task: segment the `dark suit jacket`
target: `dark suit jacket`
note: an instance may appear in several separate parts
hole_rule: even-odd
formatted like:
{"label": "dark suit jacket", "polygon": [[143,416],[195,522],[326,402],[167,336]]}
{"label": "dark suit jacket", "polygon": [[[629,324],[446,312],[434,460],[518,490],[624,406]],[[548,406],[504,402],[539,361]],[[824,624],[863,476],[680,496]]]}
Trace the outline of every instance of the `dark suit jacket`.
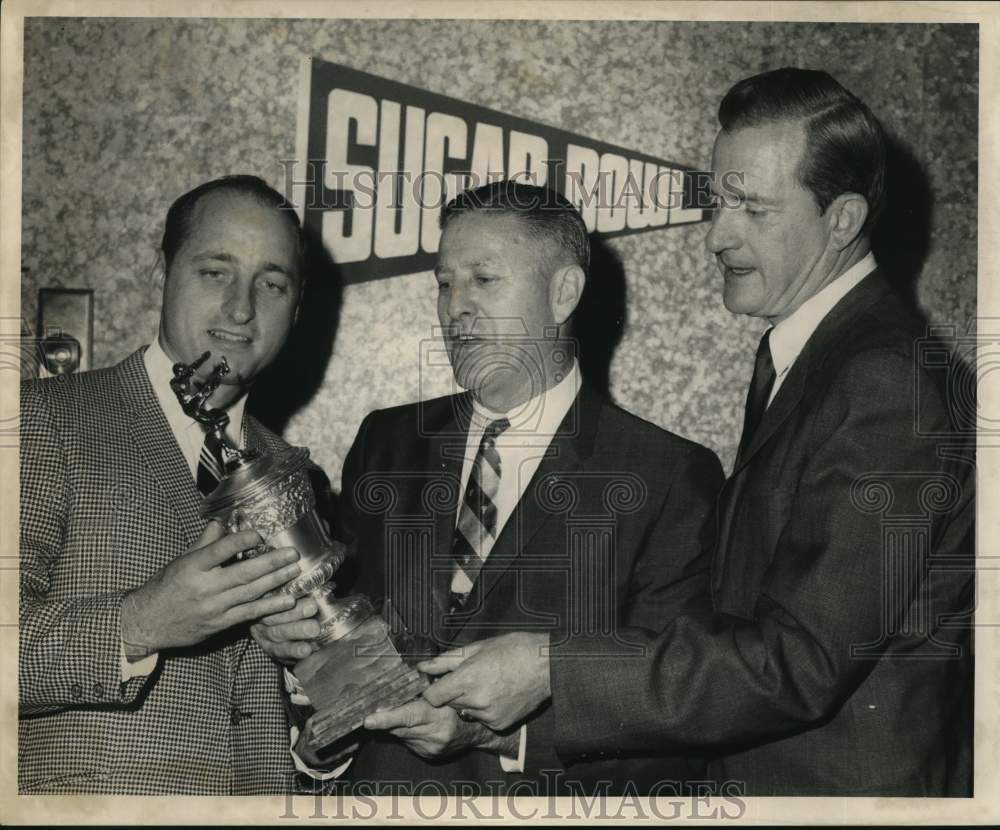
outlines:
{"label": "dark suit jacket", "polygon": [[551,659],[557,749],[564,758],[584,757],[603,749],[714,749],[725,756],[712,767],[716,780],[742,782],[748,795],[969,795],[971,788],[972,651],[969,621],[953,618],[973,607],[971,562],[974,538],[974,447],[950,425],[948,402],[931,369],[921,365],[914,351],[925,330],[875,273],[849,292],[817,328],[777,392],[747,453],[738,463],[720,496],[713,573],[714,616],[679,616],[659,636],[647,638],[647,660],[627,663],[610,658],[595,679],[594,662]]}
{"label": "dark suit jacket", "polygon": [[[451,552],[471,399],[465,394],[371,413],[364,421],[344,466],[342,497],[361,575],[358,588],[369,594],[387,596],[413,632],[433,638],[442,649],[510,631],[601,631],[612,639],[620,624],[655,626],[692,603],[707,601],[707,552],[700,534],[723,477],[718,459],[705,448],[664,431],[608,403],[584,387],[495,544],[474,587],[465,615],[446,615],[453,564]],[[702,759],[668,757],[656,750],[640,753],[638,758],[611,752],[602,762],[567,765],[553,752],[553,714],[547,707],[528,719],[525,774],[504,774],[495,753],[475,751],[448,761],[426,762],[390,736],[381,735],[365,743],[348,774],[353,781],[403,782],[406,789],[432,779],[455,791],[462,782],[505,789],[522,780],[521,794],[563,789],[574,779],[589,787],[600,778],[619,791],[631,780],[646,790],[652,781],[696,778],[704,774]],[[618,643],[625,659],[638,659],[634,645]]]}
{"label": "dark suit jacket", "polygon": [[[229,633],[195,647],[163,652],[153,674],[121,684],[119,615],[124,592],[135,588],[192,545],[205,527],[199,513],[201,497],[147,377],[140,349],[115,367],[21,386],[20,625],[18,782],[20,793],[247,794],[287,792],[293,780],[278,668],[243,634]],[[273,451],[285,444],[248,415],[244,430],[249,447]]]}

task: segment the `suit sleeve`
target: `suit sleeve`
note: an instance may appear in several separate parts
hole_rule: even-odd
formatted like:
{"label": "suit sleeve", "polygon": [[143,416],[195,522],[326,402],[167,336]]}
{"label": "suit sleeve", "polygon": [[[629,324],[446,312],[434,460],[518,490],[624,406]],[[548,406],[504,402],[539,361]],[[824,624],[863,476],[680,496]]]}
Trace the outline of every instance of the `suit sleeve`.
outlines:
{"label": "suit sleeve", "polygon": [[704,610],[710,607],[709,582],[712,530],[709,519],[724,481],[722,467],[714,453],[703,447],[692,444],[679,461],[660,514],[643,545],[633,570],[624,618],[626,625],[659,631],[671,620],[684,612]]}
{"label": "suit sleeve", "polygon": [[57,600],[50,597],[53,573],[65,551],[69,486],[66,456],[56,427],[45,403],[43,390],[24,383],[21,394],[20,503],[19,706],[21,715],[71,708],[129,704],[149,678],[137,677],[123,683],[121,673],[120,613],[124,592],[92,594]]}
{"label": "suit sleeve", "polygon": [[[765,574],[753,619],[688,611],[658,634],[635,628],[626,633],[643,647],[642,658],[617,660],[613,670],[594,675],[592,662],[554,654],[551,660],[552,698],[556,716],[556,745],[562,755],[582,757],[609,747],[619,751],[713,749],[753,745],[809,728],[833,714],[872,669],[876,661],[851,659],[851,645],[880,642],[890,620],[883,620],[883,531],[881,514],[860,509],[852,490],[858,477],[867,473],[939,470],[933,443],[919,437],[914,428],[914,367],[908,356],[881,350],[862,354],[840,369],[809,425],[816,447],[799,475],[793,505]],[[933,542],[936,554],[970,549],[974,511],[971,480],[961,483],[961,503],[937,524]],[[916,591],[918,576],[899,583],[901,601],[892,606],[904,614]],[[947,418],[940,397],[915,402],[940,420]],[[916,499],[921,476],[912,476],[913,492],[899,492],[900,504]],[[589,647],[612,649],[614,644],[595,642]]]}
{"label": "suit sleeve", "polygon": [[[721,464],[713,452],[696,444],[686,444],[682,452],[666,458],[673,471],[669,485],[641,543],[628,580],[628,588],[614,637],[569,637],[562,628],[551,642],[559,642],[552,660],[553,704],[557,740],[561,731],[579,731],[584,735],[610,726],[594,722],[607,716],[606,709],[582,702],[572,684],[581,683],[592,689],[595,683],[613,695],[619,681],[619,664],[636,667],[653,632],[662,631],[671,620],[684,613],[705,614],[710,609],[709,578],[712,533],[711,516],[724,479]],[[552,730],[532,729],[529,723],[527,759],[531,773],[542,774],[538,765],[551,755]],[[593,753],[577,751],[572,743],[565,748],[556,740],[556,750],[561,760],[569,763],[591,753],[602,758],[628,754],[632,748],[607,741],[593,743]],[[557,666],[580,672],[557,691]],[[654,755],[668,754],[663,748],[656,745]],[[572,659],[561,655],[570,653],[579,655]]]}

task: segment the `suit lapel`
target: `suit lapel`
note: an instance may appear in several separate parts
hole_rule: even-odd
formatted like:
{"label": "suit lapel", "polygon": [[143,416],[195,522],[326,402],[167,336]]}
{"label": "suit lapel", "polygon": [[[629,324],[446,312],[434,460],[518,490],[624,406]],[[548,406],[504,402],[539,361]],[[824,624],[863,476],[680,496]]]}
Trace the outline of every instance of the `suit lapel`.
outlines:
{"label": "suit lapel", "polygon": [[[127,409],[130,428],[140,455],[152,479],[158,482],[176,515],[184,536],[183,547],[188,550],[202,533],[205,523],[200,514],[202,498],[158,400],[146,371],[142,348],[118,365],[122,406]],[[219,634],[232,684],[249,644],[247,632],[241,627]],[[255,420],[244,413],[243,427],[248,448],[266,452],[270,450],[263,433]],[[166,565],[170,558],[165,558],[158,566]]]}
{"label": "suit lapel", "polygon": [[733,471],[733,475],[744,468],[754,456],[795,409],[802,398],[806,373],[796,361],[770,404],[765,411],[760,423],[746,452],[739,458]]}
{"label": "suit lapel", "polygon": [[883,297],[890,289],[880,272],[876,270],[848,292],[823,319],[806,343],[765,413],[750,445],[733,470],[733,477],[745,467],[801,402],[809,374],[821,365],[834,347],[844,327],[866,309]]}
{"label": "suit lapel", "polygon": [[454,638],[466,622],[473,622],[479,609],[504,575],[521,557],[529,553],[529,546],[532,539],[554,514],[542,505],[554,502],[551,498],[539,498],[539,490],[557,485],[561,475],[566,475],[578,470],[592,454],[594,439],[603,403],[599,395],[585,383],[569,411],[564,418],[532,477],[523,490],[517,503],[490,552],[474,585],[467,604],[467,613],[455,615],[447,633],[449,639]]}
{"label": "suit lapel", "polygon": [[880,272],[876,269],[843,297],[825,317],[807,341],[763,417],[760,425],[746,453],[737,461],[718,498],[716,517],[716,547],[714,564],[713,585],[716,590],[721,586],[725,565],[728,531],[743,483],[742,473],[799,405],[805,396],[806,384],[810,374],[822,366],[826,359],[836,348],[845,328],[862,313],[885,296],[891,289]]}
{"label": "suit lapel", "polygon": [[204,522],[199,514],[201,498],[186,462],[160,406],[146,371],[143,357],[144,349],[140,349],[117,365],[122,410],[126,412],[128,427],[150,478],[158,483],[176,515],[184,536],[185,549],[194,543],[204,528]]}
{"label": "suit lapel", "polygon": [[472,400],[469,394],[448,397],[444,412],[437,415],[434,423],[430,425],[425,469],[431,473],[425,487],[441,482],[448,497],[433,510],[433,547],[431,563],[431,601],[435,609],[431,616],[436,642],[445,642],[447,638],[441,627],[444,615],[448,613],[450,605],[450,588],[453,564],[452,547],[458,509],[464,495],[461,491],[461,476],[467,436],[472,410]]}

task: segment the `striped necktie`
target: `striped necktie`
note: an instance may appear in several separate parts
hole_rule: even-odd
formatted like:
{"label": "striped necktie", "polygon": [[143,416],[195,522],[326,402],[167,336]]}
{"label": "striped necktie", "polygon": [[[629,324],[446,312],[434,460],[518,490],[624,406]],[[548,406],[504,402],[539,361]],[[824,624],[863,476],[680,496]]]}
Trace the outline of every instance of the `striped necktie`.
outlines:
{"label": "striped necktie", "polygon": [[496,438],[511,425],[505,417],[490,423],[484,431],[477,454],[471,469],[454,536],[453,553],[455,564],[451,585],[451,607],[453,611],[463,608],[497,535],[497,510],[495,502],[501,475],[501,462],[496,446]]}
{"label": "striped necktie", "polygon": [[209,495],[215,488],[224,475],[224,465],[221,442],[213,431],[206,431],[205,438],[200,454],[196,480],[199,491],[205,496]]}

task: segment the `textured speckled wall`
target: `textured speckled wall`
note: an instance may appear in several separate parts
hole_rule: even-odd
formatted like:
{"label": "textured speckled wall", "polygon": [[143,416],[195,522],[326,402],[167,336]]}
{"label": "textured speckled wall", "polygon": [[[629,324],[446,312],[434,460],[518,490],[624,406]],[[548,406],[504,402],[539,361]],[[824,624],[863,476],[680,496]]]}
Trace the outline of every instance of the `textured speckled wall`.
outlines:
{"label": "textured speckled wall", "polygon": [[[299,59],[315,56],[678,162],[705,166],[715,132],[715,107],[732,82],[758,71],[788,64],[826,69],[866,100],[901,142],[905,213],[897,213],[893,256],[919,273],[915,295],[931,320],[963,327],[975,316],[978,30],[971,26],[726,23],[27,19],[25,23],[22,315],[33,325],[37,286],[90,286],[96,289],[95,365],[109,365],[154,336],[160,308],[153,270],[165,209],[177,195],[205,179],[232,172],[255,172],[282,189],[280,160],[295,156]],[[609,244],[624,266],[626,327],[611,364],[611,391],[621,404],[650,420],[713,447],[728,468],[735,451],[760,322],[731,315],[720,304],[716,270],[703,250],[704,224],[635,235]],[[369,409],[450,391],[446,374],[419,372],[419,345],[434,321],[434,279],[422,274],[347,287],[330,315],[334,349],[316,393],[287,421],[287,438],[310,447],[335,480],[360,420]]]}

